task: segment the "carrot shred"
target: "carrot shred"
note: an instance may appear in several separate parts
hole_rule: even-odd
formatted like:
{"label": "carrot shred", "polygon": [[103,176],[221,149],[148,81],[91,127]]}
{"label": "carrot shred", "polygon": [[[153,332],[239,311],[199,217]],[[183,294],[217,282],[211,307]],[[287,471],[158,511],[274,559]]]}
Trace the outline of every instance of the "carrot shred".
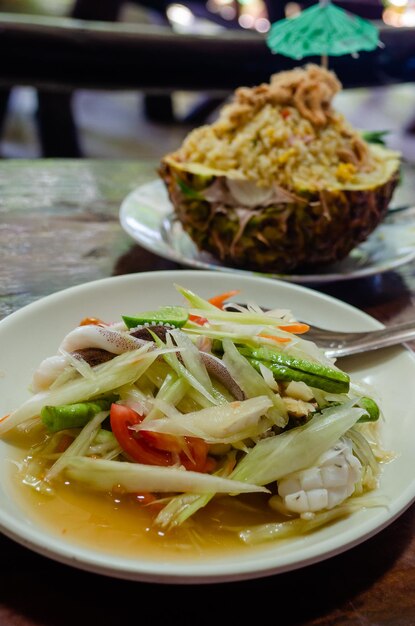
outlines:
{"label": "carrot shred", "polygon": [[[230,290],[232,291],[222,293],[212,297],[208,300],[210,304],[212,304],[221,310],[223,307],[223,305],[226,300],[241,292],[238,290]],[[202,326],[209,322],[206,318],[194,315],[189,315],[189,320]]]}
{"label": "carrot shred", "polygon": [[293,323],[279,326],[280,329],[294,334],[302,334],[307,332],[310,328],[311,327],[307,324],[298,322],[297,323]]}
{"label": "carrot shred", "polygon": [[267,334],[263,333],[261,333],[258,335],[262,338],[270,339],[278,343],[286,343],[291,341],[291,338],[287,337],[283,337],[272,335]]}
{"label": "carrot shred", "polygon": [[190,314],[189,316],[189,320],[193,322],[202,326],[206,324],[208,321],[206,318]]}
{"label": "carrot shred", "polygon": [[225,301],[230,298],[240,293],[240,290],[230,290],[232,291],[225,292],[221,294],[214,296],[208,300],[210,304],[212,304],[218,308],[222,308]]}
{"label": "carrot shred", "polygon": [[8,414],[4,415],[4,416],[0,418],[0,422],[1,422],[7,419],[10,415],[11,414]]}

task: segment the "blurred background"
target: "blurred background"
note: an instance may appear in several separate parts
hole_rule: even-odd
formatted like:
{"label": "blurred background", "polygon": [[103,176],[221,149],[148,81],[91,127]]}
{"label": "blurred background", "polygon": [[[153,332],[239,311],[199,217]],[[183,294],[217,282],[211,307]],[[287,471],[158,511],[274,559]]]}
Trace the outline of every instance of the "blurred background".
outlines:
{"label": "blurred background", "polygon": [[[3,60],[0,72],[0,158],[74,157],[156,160],[177,147],[192,127],[214,120],[219,108],[238,84],[255,84],[267,79],[271,73],[297,64],[278,56],[274,57],[266,47],[265,38],[271,24],[278,20],[296,15],[314,2],[281,2],[276,0],[145,0],[124,2],[120,0],[0,0],[0,51]],[[358,128],[389,131],[387,145],[401,150],[408,162],[415,163],[415,0],[345,0],[334,4],[379,24],[384,48],[368,53],[331,60],[330,65],[338,74],[346,89],[336,98],[336,106]]]}

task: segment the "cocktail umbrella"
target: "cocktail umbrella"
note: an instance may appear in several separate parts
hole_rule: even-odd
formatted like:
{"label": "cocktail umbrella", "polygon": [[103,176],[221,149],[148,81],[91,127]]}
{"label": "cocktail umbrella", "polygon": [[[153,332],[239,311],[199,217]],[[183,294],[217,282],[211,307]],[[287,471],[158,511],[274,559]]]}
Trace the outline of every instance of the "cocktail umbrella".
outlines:
{"label": "cocktail umbrella", "polygon": [[318,4],[302,11],[298,16],[281,20],[273,24],[267,38],[267,43],[272,52],[284,55],[294,59],[301,59],[307,56],[322,56],[322,64],[327,65],[327,57],[356,53],[360,51],[371,51],[380,45],[378,29],[370,22],[348,12],[334,5],[328,0],[321,0]]}

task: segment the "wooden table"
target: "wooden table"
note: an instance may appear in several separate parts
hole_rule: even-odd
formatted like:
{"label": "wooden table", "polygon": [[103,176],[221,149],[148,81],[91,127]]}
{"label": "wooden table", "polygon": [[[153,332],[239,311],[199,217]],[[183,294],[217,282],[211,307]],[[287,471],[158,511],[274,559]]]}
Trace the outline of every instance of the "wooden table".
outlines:
{"label": "wooden table", "polygon": [[[62,626],[148,624],[231,624],[258,622],[328,626],[337,625],[409,626],[415,624],[415,505],[396,521],[373,538],[341,555],[298,571],[245,582],[192,586],[165,586],[114,579],[78,570],[38,555],[0,535],[0,626]],[[70,286],[112,275],[159,269],[176,269],[177,265],[153,255],[137,246],[122,230],[118,221],[119,206],[126,194],[143,182],[154,178],[157,164],[131,161],[41,161],[5,161],[0,166],[0,318],[41,297]],[[398,270],[367,278],[314,287],[357,306],[387,324],[415,317],[415,266],[412,262]],[[249,617],[251,606],[258,617]]]}

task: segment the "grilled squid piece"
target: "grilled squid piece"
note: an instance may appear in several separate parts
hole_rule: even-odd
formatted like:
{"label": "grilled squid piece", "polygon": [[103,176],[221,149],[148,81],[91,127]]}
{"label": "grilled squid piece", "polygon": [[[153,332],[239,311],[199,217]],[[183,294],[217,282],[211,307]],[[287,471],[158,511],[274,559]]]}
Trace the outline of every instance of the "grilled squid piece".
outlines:
{"label": "grilled squid piece", "polygon": [[[245,395],[224,364],[221,360],[203,349],[199,345],[199,353],[208,373],[221,382],[224,386],[233,396],[237,400],[245,400]],[[171,329],[162,325],[151,325],[147,327],[143,327],[131,333],[132,336],[147,341],[153,341],[152,336],[149,331],[150,330],[165,342],[167,333]],[[211,346],[211,341],[208,346],[205,346],[208,350]],[[180,354],[179,359],[181,360]],[[174,344],[174,336],[173,341]]]}
{"label": "grilled squid piece", "polygon": [[209,374],[214,377],[222,383],[234,397],[237,400],[242,401],[246,399],[244,393],[221,360],[213,355],[209,353],[201,351],[200,355],[205,366]]}
{"label": "grilled squid piece", "polygon": [[96,325],[80,326],[69,332],[63,340],[58,351],[69,352],[73,352],[87,348],[98,348],[109,352],[118,355],[129,350],[137,349],[145,344],[146,342],[130,335],[110,328]]}
{"label": "grilled squid piece", "polygon": [[31,388],[34,393],[48,389],[51,385],[65,369],[68,365],[68,361],[64,355],[55,355],[44,359],[39,365],[32,376]]}
{"label": "grilled squid piece", "polygon": [[331,448],[322,455],[313,467],[290,474],[278,481],[278,492],[288,510],[300,514],[320,511],[324,509],[332,509],[350,496],[354,491],[356,482],[360,479],[362,468],[359,460],[353,455],[351,441],[347,439],[341,439]]}
{"label": "grilled squid piece", "polygon": [[124,332],[96,325],[86,325],[77,327],[66,335],[59,348],[60,354],[46,358],[40,363],[33,375],[31,387],[35,393],[49,388],[54,381],[62,374],[69,363],[65,353],[70,353],[75,357],[84,360],[92,366],[105,362],[113,357],[129,350],[136,349],[147,343]]}

